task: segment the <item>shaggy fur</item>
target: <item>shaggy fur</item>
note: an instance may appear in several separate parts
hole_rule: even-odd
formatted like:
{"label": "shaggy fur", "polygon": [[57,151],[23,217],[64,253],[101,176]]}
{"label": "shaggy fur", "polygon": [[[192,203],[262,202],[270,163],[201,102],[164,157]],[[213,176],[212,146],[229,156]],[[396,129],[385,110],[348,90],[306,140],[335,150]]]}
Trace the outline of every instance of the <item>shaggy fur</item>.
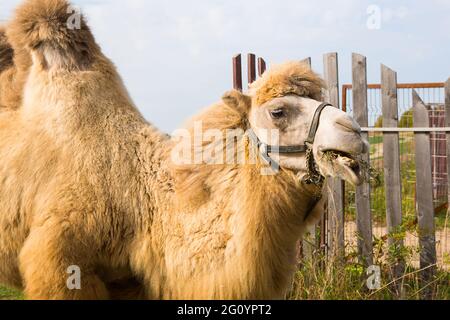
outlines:
{"label": "shaggy fur", "polygon": [[[12,46],[19,51],[32,51],[44,68],[52,65],[59,64],[59,67],[67,69],[84,69],[89,67],[99,50],[91,33],[83,17],[80,17],[80,29],[71,30],[66,26],[73,13],[69,10],[66,2],[58,0],[34,1],[29,0],[16,11],[16,16],[9,26],[7,31],[8,39]],[[24,54],[24,57],[16,64],[28,66],[27,60],[30,55]]]}
{"label": "shaggy fur", "polygon": [[0,27],[0,73],[4,71],[6,69],[12,66],[13,66],[13,50],[8,41],[5,32],[4,27]]}
{"label": "shaggy fur", "polygon": [[[7,34],[15,53],[25,51],[32,59],[23,88],[21,106],[17,109],[5,109],[0,112],[0,254],[0,283],[25,289],[26,296],[31,299],[106,299],[137,298],[160,299],[248,299],[283,298],[295,267],[296,243],[306,225],[319,217],[321,210],[316,210],[304,220],[314,204],[314,187],[304,186],[292,172],[283,170],[277,176],[261,176],[260,165],[174,166],[168,156],[174,143],[164,134],[145,122],[131,101],[113,65],[104,57],[84,22],[82,31],[68,31],[64,25],[68,3],[64,0],[28,0],[18,10]],[[195,118],[204,120],[204,129],[247,128],[250,98],[234,90],[225,95],[223,101],[211,107]],[[66,285],[68,266],[80,266],[82,289],[70,291]],[[299,83],[312,90],[316,80],[312,72]],[[246,157],[256,152],[242,134]],[[192,130],[192,122],[186,127]]]}
{"label": "shaggy fur", "polygon": [[259,79],[251,85],[251,90],[256,105],[260,106],[273,99],[292,94],[313,99],[313,100],[322,101],[322,91],[325,87],[325,82],[315,73],[311,69],[307,64],[294,61],[274,66]]}
{"label": "shaggy fur", "polygon": [[16,74],[17,74],[13,59],[14,59],[14,51],[11,46],[7,38],[6,33],[4,27],[0,27],[0,109],[9,108],[17,108],[20,104],[20,92],[23,88],[23,86],[18,86],[21,87],[16,89],[15,84],[16,80]]}

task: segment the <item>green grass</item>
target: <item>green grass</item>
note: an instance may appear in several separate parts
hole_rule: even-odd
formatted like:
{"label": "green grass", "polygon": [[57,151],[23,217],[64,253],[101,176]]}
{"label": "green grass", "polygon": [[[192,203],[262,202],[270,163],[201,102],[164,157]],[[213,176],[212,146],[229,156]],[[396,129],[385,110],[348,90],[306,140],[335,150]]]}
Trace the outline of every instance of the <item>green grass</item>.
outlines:
{"label": "green grass", "polygon": [[0,286],[0,300],[23,300],[24,298],[23,294],[19,291],[12,289],[7,288]]}
{"label": "green grass", "polygon": [[[402,213],[407,220],[411,217],[416,217],[415,206],[415,184],[410,182],[415,180],[415,163],[412,161],[407,161],[402,163],[401,169],[402,189]],[[385,190],[384,173],[383,169],[377,168],[379,176],[379,184],[371,187],[371,204],[372,216],[375,222],[382,223],[386,223],[386,205]],[[347,183],[346,188],[346,205],[345,203],[347,217],[351,220],[355,218],[356,214],[355,201],[355,188]]]}
{"label": "green grass", "polygon": [[447,218],[445,213],[439,213],[436,217],[435,219],[436,227],[437,230],[443,230],[445,227],[450,228],[450,220],[448,219]]}
{"label": "green grass", "polygon": [[377,136],[373,136],[369,138],[369,141],[370,145],[374,145],[379,144],[383,142],[383,136],[381,135],[375,135]]}
{"label": "green grass", "polygon": [[[305,263],[301,270],[296,273],[294,280],[293,288],[289,294],[287,299],[296,300],[395,300],[401,298],[405,300],[420,300],[422,290],[420,284],[420,280],[419,270],[407,266],[403,276],[397,280],[403,284],[403,294],[398,296],[390,278],[390,269],[385,264],[381,270],[381,287],[377,290],[368,290],[366,283],[367,282],[365,268],[358,264],[349,264],[342,266],[328,267],[324,268],[314,262],[312,263]],[[433,287],[432,300],[450,300],[450,273],[445,271],[439,270],[436,274],[434,279],[429,287]]]}
{"label": "green grass", "polygon": [[[412,134],[405,134],[400,137],[400,156],[402,157],[401,166],[402,194],[402,213],[406,222],[416,219],[415,199],[415,185],[416,175],[415,160],[413,155],[415,152],[415,144]],[[386,206],[384,172],[382,160],[384,154],[378,154],[382,148],[383,138],[382,134],[376,133],[369,137],[371,145],[371,157],[372,165],[375,165],[379,175],[380,183],[376,186],[372,186],[371,191],[371,209],[374,222],[382,224],[386,224]],[[356,213],[355,204],[355,188],[347,184],[346,189],[345,205],[348,220],[354,220]],[[447,207],[440,212],[436,212],[436,226],[438,230],[444,229],[446,217]],[[443,199],[438,203],[445,203],[448,199]]]}
{"label": "green grass", "polygon": [[[316,250],[309,259],[304,259],[298,271],[295,275],[291,292],[287,295],[287,299],[299,300],[395,300],[400,298],[406,300],[420,300],[425,287],[421,281],[421,271],[413,267],[412,261],[417,249],[404,246],[401,250],[387,246],[387,239],[377,239],[374,243],[374,265],[379,266],[381,270],[381,284],[378,290],[368,290],[366,268],[359,263],[357,248],[347,244],[345,257],[338,261],[331,261],[325,257],[322,250]],[[432,279],[425,288],[431,288],[431,300],[450,300],[450,274],[448,270],[437,269]],[[404,271],[399,278],[394,279],[391,271],[396,261],[404,261]],[[401,283],[403,289],[400,297],[393,282]]]}

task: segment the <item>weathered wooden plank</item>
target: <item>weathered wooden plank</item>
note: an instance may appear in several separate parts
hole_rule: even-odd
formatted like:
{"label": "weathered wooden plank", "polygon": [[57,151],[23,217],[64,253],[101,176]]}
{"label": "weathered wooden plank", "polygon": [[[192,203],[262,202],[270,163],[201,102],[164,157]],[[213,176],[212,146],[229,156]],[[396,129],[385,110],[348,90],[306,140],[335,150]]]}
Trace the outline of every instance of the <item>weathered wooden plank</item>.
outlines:
{"label": "weathered wooden plank", "polygon": [[397,128],[362,128],[360,129],[364,132],[373,132],[384,133],[382,132],[407,133],[422,132],[435,133],[442,132],[446,133],[450,133],[450,127],[443,127],[439,128],[435,127],[419,128],[401,128],[395,127]]}
{"label": "weathered wooden plank", "polygon": [[261,77],[265,72],[267,67],[266,63],[264,59],[260,57],[259,59],[258,57],[258,75]]}
{"label": "weathered wooden plank", "polygon": [[[445,96],[445,107],[446,127],[450,127],[450,77],[445,83],[445,90],[444,88]],[[446,137],[446,144],[447,164],[447,172],[450,173],[450,132],[447,132]],[[447,181],[448,187],[448,199],[450,199],[450,180],[448,177]],[[448,207],[448,215],[450,215],[450,204]]]}
{"label": "weathered wooden plank", "polygon": [[[328,234],[327,225],[323,218],[323,223],[321,223],[317,226],[311,226],[306,230],[306,234],[303,241],[302,245],[303,253],[303,257],[306,259],[312,259],[314,252],[320,248],[325,248],[326,242],[322,242],[322,235]],[[312,66],[312,61],[311,57],[306,58],[299,62],[304,63],[311,68]],[[317,236],[318,228],[320,228],[320,235],[321,233],[320,243],[317,243]]]}
{"label": "weathered wooden plank", "polygon": [[[327,235],[323,239],[326,239],[328,232],[327,225],[326,217],[327,213],[325,211],[325,214],[321,222],[318,226],[311,226],[308,231],[311,235],[309,241],[311,241],[313,236],[317,239],[317,233],[320,228],[320,234],[323,235]],[[322,241],[322,237],[321,235],[320,241],[319,243],[315,242],[315,247],[316,249],[320,248],[324,248],[325,249],[327,245],[326,240]],[[305,64],[312,68],[312,59],[313,58],[309,57],[307,58],[300,61],[300,62]]]}
{"label": "weathered wooden plank", "polygon": [[234,56],[232,60],[233,70],[233,88],[237,90],[242,91],[243,90],[242,71],[242,58],[241,54],[237,54],[239,55]]}
{"label": "weathered wooden plank", "polygon": [[[415,133],[416,167],[416,186],[417,190],[416,194],[417,204],[416,206],[419,226],[420,262],[421,274],[421,282],[422,290],[421,294],[423,299],[431,299],[433,295],[433,287],[432,282],[434,278],[437,260],[436,255],[435,226],[434,215],[432,171],[431,158],[430,137],[429,133]],[[429,119],[428,110],[415,90],[413,92],[414,114],[414,126],[425,126],[429,125]]]}
{"label": "weathered wooden plank", "polygon": [[311,57],[309,57],[305,59],[300,62],[307,64],[311,69],[312,65],[312,61]]}
{"label": "weathered wooden plank", "polygon": [[[316,237],[316,245],[322,255],[325,256],[327,255],[327,244],[328,240],[327,223],[327,211],[325,211],[325,213],[320,222],[317,229],[319,232],[320,237]],[[320,264],[320,267],[323,268],[325,267],[325,262],[323,258]]]}
{"label": "weathered wooden plank", "polygon": [[[328,229],[330,233],[328,239],[328,247],[332,256],[341,259],[344,255],[345,244],[344,225],[344,184],[342,180],[333,178],[329,179],[327,188],[328,190]],[[338,57],[337,53],[329,53],[324,55],[324,78],[327,85],[327,89],[325,92],[325,100],[339,109],[339,85],[338,62]]]}
{"label": "weathered wooden plank", "polygon": [[[312,259],[314,253],[317,248],[316,243],[317,227],[316,225],[312,225],[307,228],[305,236],[304,235],[302,246],[303,244],[303,253],[304,253],[303,257],[306,259]],[[310,68],[311,66],[311,58],[308,58],[303,60],[300,62],[306,63]]]}
{"label": "weathered wooden plank", "polygon": [[339,108],[339,88],[338,57],[338,53],[329,53],[324,55],[324,75],[325,81],[328,87],[325,93],[325,97],[327,101],[337,108]]}
{"label": "weathered wooden plank", "polygon": [[248,85],[251,85],[256,79],[256,58],[255,54],[249,53],[251,54],[248,54],[247,62],[248,72]]}
{"label": "weathered wooden plank", "polygon": [[[399,250],[403,245],[403,241],[394,235],[399,234],[402,223],[401,177],[400,164],[400,155],[399,132],[383,132],[383,148],[385,191],[386,209],[387,225],[389,234],[388,241],[389,246],[396,248],[395,252],[399,252]],[[382,98],[383,126],[387,128],[394,128],[398,127],[398,121],[399,117],[398,112],[397,77],[397,73],[384,65],[381,65],[381,90]],[[400,279],[404,273],[404,263],[399,259],[392,267],[392,275],[394,279]],[[401,293],[401,280],[396,287],[399,297]]]}
{"label": "weathered wooden plank", "polygon": [[[438,82],[431,82],[427,83],[398,83],[397,86],[398,89],[427,89],[440,88],[444,88],[445,84],[446,83]],[[368,84],[368,89],[381,89],[381,84]],[[352,89],[352,85],[350,84],[346,84],[342,86],[347,89]]]}
{"label": "weathered wooden plank", "polygon": [[312,226],[308,227],[300,245],[302,250],[302,257],[305,259],[309,260],[313,259],[314,253],[316,249],[315,239],[316,235],[316,226],[312,225]]}
{"label": "weathered wooden plank", "polygon": [[[369,183],[366,183],[356,188],[356,211],[358,242],[358,248],[361,262],[367,266],[373,265],[373,245],[372,220],[370,202],[370,187]],[[352,89],[354,112],[354,118],[361,127],[368,127],[368,109],[367,76],[367,66],[366,57],[354,53],[352,56],[352,73],[353,91]],[[370,162],[370,155],[366,154],[362,159],[368,163]],[[368,139],[367,133],[362,133],[363,138]]]}

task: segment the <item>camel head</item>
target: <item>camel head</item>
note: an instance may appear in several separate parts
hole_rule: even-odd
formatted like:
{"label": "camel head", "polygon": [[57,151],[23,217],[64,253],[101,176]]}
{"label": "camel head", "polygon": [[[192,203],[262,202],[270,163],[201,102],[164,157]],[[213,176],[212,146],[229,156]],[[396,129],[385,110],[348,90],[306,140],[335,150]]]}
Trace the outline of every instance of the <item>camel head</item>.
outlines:
{"label": "camel head", "polygon": [[[369,149],[367,141],[362,138],[360,126],[348,115],[342,111],[330,105],[325,105],[322,98],[323,81],[306,65],[296,62],[290,62],[275,67],[267,72],[251,86],[250,92],[251,102],[248,112],[248,121],[256,142],[263,146],[280,146],[280,150],[273,152],[268,152],[269,158],[282,168],[290,170],[304,176],[312,170],[324,177],[339,177],[355,185],[362,184],[363,174],[360,159]],[[317,123],[317,131],[313,126]],[[290,152],[283,152],[283,148]]]}

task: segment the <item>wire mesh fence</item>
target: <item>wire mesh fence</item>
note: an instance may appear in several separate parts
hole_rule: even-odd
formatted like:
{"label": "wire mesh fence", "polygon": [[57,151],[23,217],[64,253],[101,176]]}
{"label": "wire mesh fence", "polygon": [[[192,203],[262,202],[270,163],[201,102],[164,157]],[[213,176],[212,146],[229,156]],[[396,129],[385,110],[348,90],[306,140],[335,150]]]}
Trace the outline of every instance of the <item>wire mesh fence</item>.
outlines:
{"label": "wire mesh fence", "polygon": [[[448,203],[448,181],[446,147],[446,133],[430,133],[433,182],[433,197],[438,229],[436,235],[439,259],[439,263],[443,266],[443,261],[450,250],[450,240],[447,232],[443,231]],[[413,128],[412,95],[413,90],[417,91],[423,100],[429,107],[429,113],[430,127],[438,128],[445,127],[444,89],[442,84],[423,84],[423,88],[418,84],[404,85],[398,85],[399,128]],[[376,169],[379,175],[379,181],[372,185],[370,196],[371,210],[373,221],[373,233],[376,240],[387,236],[386,210],[384,176],[384,154],[390,150],[384,150],[383,143],[383,132],[369,132],[371,166]],[[402,204],[402,212],[405,224],[414,227],[417,223],[416,208],[416,177],[414,132],[399,132],[400,153]],[[368,105],[369,127],[378,128],[383,128],[381,85],[368,85]],[[353,221],[356,213],[355,202],[355,189],[347,183],[345,195],[346,231],[346,243],[351,244],[355,242],[356,227]],[[353,115],[353,104],[351,90],[351,85],[343,86],[343,110]],[[414,228],[408,228],[405,240],[406,247],[413,248],[419,248],[419,240]],[[413,255],[418,264],[418,250]]]}

